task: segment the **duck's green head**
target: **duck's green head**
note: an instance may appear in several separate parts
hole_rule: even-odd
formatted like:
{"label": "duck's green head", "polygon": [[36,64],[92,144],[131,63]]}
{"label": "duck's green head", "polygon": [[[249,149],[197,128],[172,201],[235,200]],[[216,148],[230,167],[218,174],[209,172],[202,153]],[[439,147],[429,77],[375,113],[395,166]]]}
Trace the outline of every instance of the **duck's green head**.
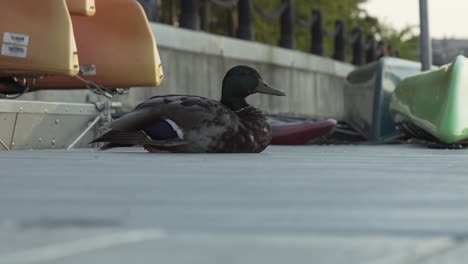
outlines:
{"label": "duck's green head", "polygon": [[221,103],[222,103],[234,111],[240,110],[248,105],[245,100],[246,97],[255,93],[260,93],[281,96],[285,96],[285,93],[272,87],[263,81],[259,73],[253,68],[246,66],[235,66],[227,72],[223,80]]}

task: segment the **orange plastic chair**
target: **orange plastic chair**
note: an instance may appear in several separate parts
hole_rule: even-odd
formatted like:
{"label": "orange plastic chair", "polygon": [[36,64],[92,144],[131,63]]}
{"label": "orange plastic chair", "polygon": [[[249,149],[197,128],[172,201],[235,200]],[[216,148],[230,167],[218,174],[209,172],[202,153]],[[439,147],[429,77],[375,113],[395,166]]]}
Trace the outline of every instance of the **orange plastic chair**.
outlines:
{"label": "orange plastic chair", "polygon": [[96,12],[95,4],[95,0],[66,0],[70,14],[74,15],[93,16]]}
{"label": "orange plastic chair", "polygon": [[0,1],[0,10],[3,10],[0,17],[0,77],[19,76],[17,77],[51,75],[58,75],[73,76],[77,74],[79,70],[77,50],[70,16],[65,0],[16,0],[12,1]]}
{"label": "orange plastic chair", "polygon": [[[97,12],[93,17],[72,16],[73,25],[78,48],[81,72],[79,77],[103,86],[107,88],[124,88],[142,86],[155,86],[160,85],[163,79],[162,66],[154,37],[143,9],[136,0],[97,0],[96,5]],[[85,88],[84,83],[76,78],[56,77],[47,77],[37,82],[36,89],[80,89]]]}

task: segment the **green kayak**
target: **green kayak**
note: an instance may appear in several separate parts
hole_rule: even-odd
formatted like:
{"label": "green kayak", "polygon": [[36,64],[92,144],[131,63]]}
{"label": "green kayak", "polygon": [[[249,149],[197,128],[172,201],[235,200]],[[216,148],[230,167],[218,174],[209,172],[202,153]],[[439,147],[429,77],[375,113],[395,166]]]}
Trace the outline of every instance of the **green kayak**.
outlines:
{"label": "green kayak", "polygon": [[468,143],[468,59],[462,56],[458,56],[455,61],[436,70],[426,72],[409,77],[400,82],[393,94],[390,105],[390,112],[395,122],[407,132],[416,136],[449,144],[458,143]]}

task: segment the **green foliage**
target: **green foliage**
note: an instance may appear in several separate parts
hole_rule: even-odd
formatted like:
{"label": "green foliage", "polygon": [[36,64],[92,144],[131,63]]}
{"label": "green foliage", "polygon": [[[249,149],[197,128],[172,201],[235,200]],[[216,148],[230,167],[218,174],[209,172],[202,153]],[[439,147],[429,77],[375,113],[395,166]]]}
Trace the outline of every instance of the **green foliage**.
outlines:
{"label": "green foliage", "polygon": [[[341,19],[345,21],[348,40],[349,42],[352,30],[357,27],[362,27],[365,37],[369,34],[374,34],[378,40],[382,40],[389,45],[400,52],[402,58],[417,60],[418,56],[417,52],[419,43],[419,37],[414,34],[412,28],[409,27],[399,31],[388,26],[382,23],[375,17],[371,16],[359,6],[369,0],[341,0],[337,1],[323,0],[295,0],[295,14],[304,20],[311,19],[313,9],[321,9],[324,15],[324,22],[325,30],[331,34],[334,30],[334,24],[337,19]],[[279,19],[268,21],[260,15],[256,13],[254,15],[254,26],[256,33],[255,37],[257,41],[277,46],[279,38]],[[295,26],[295,36],[297,49],[306,52],[310,50],[311,37],[310,28],[306,28]],[[282,0],[256,0],[256,2],[267,10],[272,11],[280,6]],[[333,50],[333,38],[325,38],[324,42],[325,52],[326,56],[332,56]],[[348,44],[347,55],[349,61],[351,58],[350,53],[352,53]]]}
{"label": "green foliage", "polygon": [[[294,11],[297,16],[304,20],[309,20],[312,15],[312,11],[319,8],[323,13],[325,30],[329,33],[334,32],[334,25],[336,20],[341,18],[345,22],[348,41],[351,42],[351,33],[354,28],[361,27],[365,35],[364,41],[368,34],[374,34],[377,40],[382,40],[389,45],[400,52],[401,57],[406,59],[417,60],[419,55],[417,54],[419,43],[419,37],[413,32],[413,28],[409,27],[402,30],[397,30],[381,22],[375,17],[369,15],[365,10],[361,8],[361,4],[365,3],[369,0],[294,0]],[[207,3],[207,1],[199,1],[204,5],[208,4],[210,12],[210,32],[233,37],[237,21],[236,8],[229,9],[219,8]],[[268,20],[254,10],[253,15],[253,27],[255,34],[255,40],[270,45],[278,45],[280,36],[280,18]],[[306,52],[310,51],[311,37],[310,28],[295,26],[294,31],[297,49]],[[253,0],[268,13],[276,10],[281,6],[282,0]],[[324,41],[325,54],[332,57],[333,49],[333,39],[327,36]],[[351,50],[350,45],[347,45],[347,61],[351,60]],[[174,2],[170,0],[165,2]]]}
{"label": "green foliage", "polygon": [[380,24],[376,33],[379,36],[388,44],[392,46],[394,49],[399,51],[402,58],[413,60],[419,60],[419,50],[420,40],[419,36],[414,33],[413,27],[409,26],[401,30],[400,31],[383,24]]}
{"label": "green foliage", "polygon": [[[295,12],[298,16],[304,19],[310,18],[313,10],[316,9],[321,9],[324,17],[324,23],[326,31],[332,33],[334,29],[335,22],[338,18],[344,20],[346,27],[348,41],[350,41],[351,32],[353,28],[357,27],[358,25],[362,25],[360,16],[362,11],[359,7],[359,4],[366,2],[368,0],[339,0],[341,1],[317,0],[312,1],[308,0],[295,0],[296,8]],[[297,42],[297,48],[304,51],[310,50],[309,49],[311,38],[309,33],[309,29],[297,27],[295,31]],[[325,38],[325,47],[326,55],[332,56],[333,48],[333,42],[332,38]],[[369,28],[363,28],[364,32],[369,32]],[[347,53],[350,53],[349,48]]]}

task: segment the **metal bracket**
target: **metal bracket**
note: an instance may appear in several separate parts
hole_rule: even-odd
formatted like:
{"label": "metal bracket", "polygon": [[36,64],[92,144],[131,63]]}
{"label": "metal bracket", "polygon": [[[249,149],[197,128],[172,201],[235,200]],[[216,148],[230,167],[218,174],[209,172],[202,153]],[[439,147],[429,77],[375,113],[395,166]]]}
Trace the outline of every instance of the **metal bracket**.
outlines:
{"label": "metal bracket", "polygon": [[3,142],[4,141],[0,139],[0,143],[7,151],[11,151],[11,149]]}
{"label": "metal bracket", "polygon": [[87,127],[67,148],[67,150],[73,149],[84,137],[87,133],[99,123],[102,126],[112,121],[112,109],[121,107],[123,105],[119,102],[112,102],[108,101],[110,102],[91,102],[95,105],[96,109],[100,111],[100,113]]}

